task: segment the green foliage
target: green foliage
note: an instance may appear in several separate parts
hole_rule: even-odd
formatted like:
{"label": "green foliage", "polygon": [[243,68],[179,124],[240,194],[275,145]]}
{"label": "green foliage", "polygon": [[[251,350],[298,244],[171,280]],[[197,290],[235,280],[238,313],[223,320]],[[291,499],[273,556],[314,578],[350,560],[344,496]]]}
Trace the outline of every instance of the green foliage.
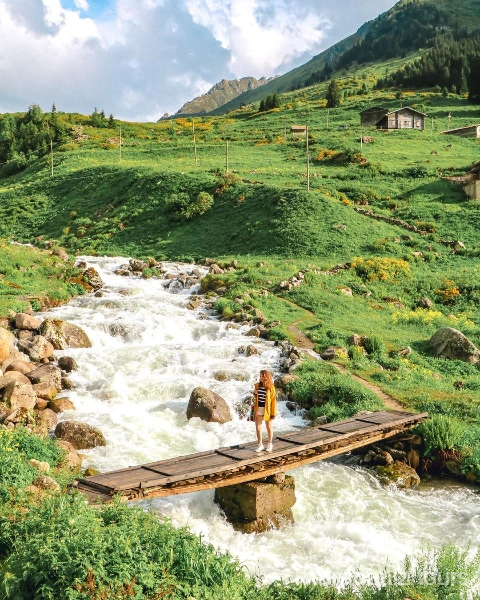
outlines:
{"label": "green foliage", "polygon": [[377,335],[372,335],[365,338],[364,346],[368,354],[380,355],[384,354],[386,350],[385,345],[381,337]]}
{"label": "green foliage", "polygon": [[326,96],[327,104],[327,108],[334,108],[339,107],[342,103],[342,97],[340,85],[337,80],[333,79],[330,83],[328,87]]}
{"label": "green foliage", "polygon": [[339,374],[331,371],[332,367],[321,363],[308,361],[297,368],[295,373],[301,378],[288,384],[289,395],[302,406],[310,409],[309,417],[313,419],[321,415],[326,415],[329,422],[347,418],[362,410],[381,410],[384,406],[376,395],[360,384],[354,381],[348,376]]}
{"label": "green foliage", "polygon": [[0,463],[0,502],[10,498],[16,490],[20,490],[31,483],[39,474],[38,470],[30,465],[29,460],[33,458],[40,461],[47,461],[52,468],[60,462],[64,454],[63,450],[57,445],[56,441],[48,437],[40,438],[24,428],[6,429],[0,428],[0,455],[2,459]]}
{"label": "green foliage", "polygon": [[33,597],[46,599],[63,598],[76,599],[125,597],[140,598],[169,597],[183,599],[194,597],[219,600],[226,597],[239,600],[253,585],[243,573],[239,565],[227,555],[221,555],[184,529],[178,529],[139,508],[129,508],[119,501],[93,511],[81,495],[47,497],[41,505],[21,516],[20,510],[4,505],[0,515],[0,546],[6,549],[0,568],[0,599]]}
{"label": "green foliage", "polygon": [[461,466],[463,474],[469,474],[473,475],[478,483],[480,483],[480,445],[477,444],[473,449],[464,459]]}
{"label": "green foliage", "polygon": [[465,427],[463,423],[457,419],[440,414],[438,415],[433,415],[416,429],[424,439],[424,452],[425,456],[430,457],[437,451],[460,450],[465,433]]}

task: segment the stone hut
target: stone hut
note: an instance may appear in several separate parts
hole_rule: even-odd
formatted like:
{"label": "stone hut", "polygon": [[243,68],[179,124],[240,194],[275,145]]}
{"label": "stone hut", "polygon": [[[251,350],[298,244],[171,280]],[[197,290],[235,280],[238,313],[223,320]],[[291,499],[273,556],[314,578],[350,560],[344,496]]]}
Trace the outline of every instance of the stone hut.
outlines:
{"label": "stone hut", "polygon": [[467,196],[472,199],[480,200],[480,161],[472,166],[471,171],[463,176],[459,177],[444,177],[444,179],[451,181],[458,184],[462,185],[464,191]]}
{"label": "stone hut", "polygon": [[475,125],[471,125],[459,128],[447,130],[442,132],[443,134],[450,135],[454,135],[459,137],[472,138],[480,138],[480,124]]}

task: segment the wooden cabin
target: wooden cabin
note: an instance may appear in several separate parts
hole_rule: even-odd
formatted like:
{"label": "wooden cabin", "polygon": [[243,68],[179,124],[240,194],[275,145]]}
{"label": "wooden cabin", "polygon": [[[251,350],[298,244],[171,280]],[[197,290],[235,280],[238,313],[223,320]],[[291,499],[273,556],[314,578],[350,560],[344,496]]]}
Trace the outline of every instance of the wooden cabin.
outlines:
{"label": "wooden cabin", "polygon": [[378,107],[373,107],[360,112],[362,126],[369,127],[375,127],[378,129],[412,129],[425,130],[425,121],[426,115],[414,109],[407,107],[400,108],[390,112],[386,109]]}
{"label": "wooden cabin", "polygon": [[480,138],[480,124],[472,125],[454,129],[444,131],[441,133],[448,135],[454,135],[459,137],[470,138]]}

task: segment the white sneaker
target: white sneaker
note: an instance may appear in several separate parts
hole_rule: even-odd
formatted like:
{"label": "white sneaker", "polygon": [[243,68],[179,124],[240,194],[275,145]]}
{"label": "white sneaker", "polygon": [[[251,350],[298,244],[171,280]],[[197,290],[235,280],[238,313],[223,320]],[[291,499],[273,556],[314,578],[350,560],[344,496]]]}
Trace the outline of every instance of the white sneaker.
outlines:
{"label": "white sneaker", "polygon": [[255,451],[256,453],[260,452],[264,450],[264,446],[261,442],[261,444],[259,444]]}
{"label": "white sneaker", "polygon": [[272,453],[273,448],[273,444],[271,443],[269,443],[266,448],[266,452],[270,453],[271,451]]}

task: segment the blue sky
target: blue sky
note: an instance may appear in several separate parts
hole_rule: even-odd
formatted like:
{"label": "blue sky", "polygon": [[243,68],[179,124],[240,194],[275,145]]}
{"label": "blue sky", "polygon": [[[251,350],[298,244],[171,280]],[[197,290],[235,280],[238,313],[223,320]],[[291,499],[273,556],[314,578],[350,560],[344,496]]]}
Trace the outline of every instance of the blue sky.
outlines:
{"label": "blue sky", "polygon": [[114,12],[115,6],[115,0],[88,0],[87,4],[88,8],[82,10],[81,8],[81,3],[75,2],[75,0],[62,0],[61,4],[65,9],[74,10],[80,10],[86,15],[91,18],[106,18]]}
{"label": "blue sky", "polygon": [[395,4],[395,0],[0,0],[0,113],[26,110],[30,104],[36,103],[49,111],[54,101],[59,110],[90,114],[95,107],[119,118],[127,120],[155,121],[166,113],[174,113],[186,102],[207,91],[219,80],[280,75],[306,62],[312,57],[355,31],[366,21],[374,18]]}

